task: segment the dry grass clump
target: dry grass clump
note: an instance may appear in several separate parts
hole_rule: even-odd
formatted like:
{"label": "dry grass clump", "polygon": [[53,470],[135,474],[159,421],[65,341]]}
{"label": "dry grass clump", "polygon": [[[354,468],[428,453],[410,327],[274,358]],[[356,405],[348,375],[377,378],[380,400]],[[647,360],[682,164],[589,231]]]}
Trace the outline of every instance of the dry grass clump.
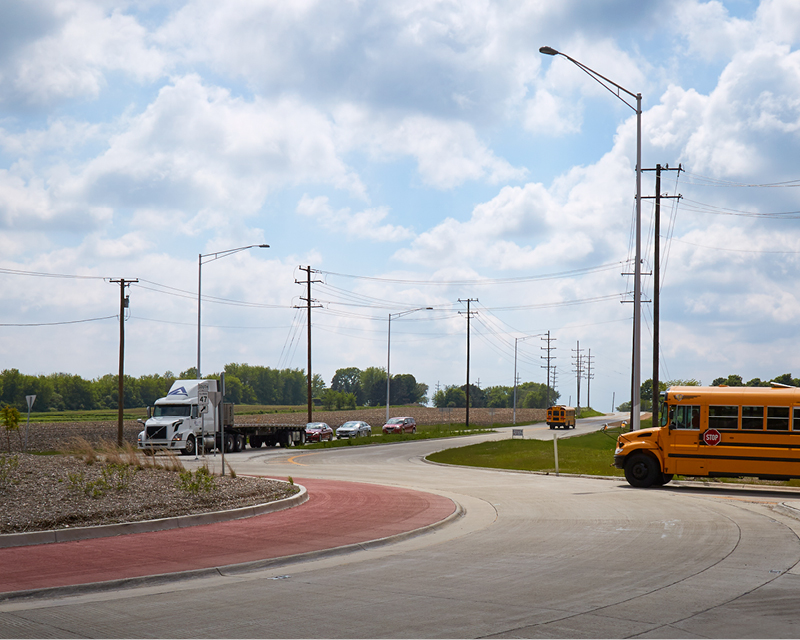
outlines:
{"label": "dry grass clump", "polygon": [[87,465],[91,465],[101,462],[107,465],[122,466],[130,466],[139,469],[163,469],[168,471],[179,472],[184,470],[184,466],[174,452],[167,450],[163,456],[156,457],[154,452],[141,452],[129,442],[124,442],[122,447],[118,447],[114,442],[107,440],[100,440],[98,447],[79,435],[71,440],[67,449],[67,453],[81,460]]}

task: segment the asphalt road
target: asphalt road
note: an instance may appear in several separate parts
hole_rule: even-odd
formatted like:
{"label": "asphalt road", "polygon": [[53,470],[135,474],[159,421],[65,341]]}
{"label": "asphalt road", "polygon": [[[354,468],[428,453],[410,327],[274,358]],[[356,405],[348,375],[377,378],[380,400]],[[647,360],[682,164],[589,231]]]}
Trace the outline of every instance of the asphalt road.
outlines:
{"label": "asphalt road", "polygon": [[[485,439],[511,437],[509,429],[498,433],[454,439],[311,451],[272,449],[251,450],[226,456],[237,472],[377,483],[440,493],[460,503],[466,516],[431,533],[389,546],[244,574],[221,571],[218,576],[140,588],[46,600],[11,602],[0,605],[0,634],[4,637],[382,637],[797,637],[800,633],[800,539],[800,521],[774,508],[800,494],[777,491],[671,487],[637,491],[621,481],[449,467],[425,463],[422,457],[435,450]],[[536,425],[524,428],[525,437],[553,438],[551,430]],[[595,427],[583,422],[577,429],[557,433],[564,436]]]}

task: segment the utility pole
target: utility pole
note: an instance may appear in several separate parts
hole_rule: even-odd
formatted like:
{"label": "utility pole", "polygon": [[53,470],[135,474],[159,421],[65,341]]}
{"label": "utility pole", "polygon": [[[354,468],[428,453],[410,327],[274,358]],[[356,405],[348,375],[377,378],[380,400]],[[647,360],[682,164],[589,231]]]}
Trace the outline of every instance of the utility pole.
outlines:
{"label": "utility pole", "polygon": [[132,283],[138,283],[138,279],[134,279],[128,280],[122,278],[109,280],[113,283],[119,283],[120,287],[120,309],[119,313],[120,325],[119,352],[118,391],[118,416],[117,445],[122,448],[124,435],[123,425],[124,391],[124,332],[125,310],[129,305],[129,297],[125,296],[125,288]]}
{"label": "utility pole", "polygon": [[576,354],[574,357],[576,361],[577,385],[577,394],[576,415],[580,415],[580,395],[582,368],[582,359],[581,354],[582,350],[579,345],[579,341],[577,341],[577,348],[573,350]]}
{"label": "utility pole", "polygon": [[[549,344],[557,338],[551,338],[549,329],[546,335],[547,336],[540,339],[547,342],[547,347],[539,347],[543,350],[546,350],[547,354],[548,355],[539,357],[546,360],[546,365],[542,365],[542,369],[546,367],[547,373],[547,405],[548,407],[552,406],[550,393],[551,391],[551,360],[556,360],[555,356],[551,356],[551,350],[555,349]],[[554,378],[553,380],[553,389],[554,387]],[[554,371],[554,364],[553,369]]]}
{"label": "utility pole", "polygon": [[593,377],[592,370],[592,360],[591,349],[588,349],[587,362],[587,372],[586,376],[587,382],[587,399],[586,403],[588,408],[591,408],[590,395],[590,382]]}
{"label": "utility pole", "polygon": [[[668,164],[663,167],[658,163],[655,168],[656,176],[655,186],[654,235],[653,287],[653,362],[652,387],[652,404],[653,420],[655,425],[658,418],[659,402],[659,362],[660,340],[659,330],[660,320],[660,204],[662,198],[681,199],[682,195],[671,196],[661,195],[661,174],[662,170],[668,171],[672,170],[682,172],[681,164],[675,169],[670,169]],[[647,172],[654,169],[642,169]]]}
{"label": "utility pole", "polygon": [[307,314],[307,422],[312,422],[312,353],[311,308],[321,308],[321,304],[313,305],[311,304],[318,301],[312,299],[311,290],[312,283],[319,283],[323,281],[319,280],[311,280],[311,274],[317,272],[309,266],[305,267],[299,267],[300,270],[306,271],[307,275],[306,281],[301,281],[295,280],[295,284],[307,284],[307,296],[299,298],[306,302]]}
{"label": "utility pole", "polygon": [[[470,304],[473,300],[478,303],[479,299],[471,299],[464,300],[458,299],[459,302],[467,302],[467,308],[466,314],[467,324],[467,346],[466,369],[466,412],[465,427],[469,428],[470,391],[470,321],[471,317],[475,312],[470,311]],[[463,312],[459,312],[461,315]]]}

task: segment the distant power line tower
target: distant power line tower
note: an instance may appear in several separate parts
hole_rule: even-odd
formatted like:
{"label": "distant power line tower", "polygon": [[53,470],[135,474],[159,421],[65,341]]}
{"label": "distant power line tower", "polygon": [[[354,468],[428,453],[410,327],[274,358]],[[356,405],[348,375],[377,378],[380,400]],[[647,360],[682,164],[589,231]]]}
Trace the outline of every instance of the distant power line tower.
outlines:
{"label": "distant power line tower", "polygon": [[577,394],[576,413],[580,413],[580,401],[581,379],[583,371],[582,364],[583,366],[583,358],[581,355],[582,349],[578,340],[576,349],[572,350],[575,354],[572,358],[574,359],[574,372],[576,373],[577,389]]}
{"label": "distant power line tower", "polygon": [[592,361],[594,357],[591,354],[591,348],[588,349],[588,354],[586,358],[586,369],[587,391],[587,399],[586,401],[587,407],[591,408],[590,395],[590,383],[594,376],[592,372]]}

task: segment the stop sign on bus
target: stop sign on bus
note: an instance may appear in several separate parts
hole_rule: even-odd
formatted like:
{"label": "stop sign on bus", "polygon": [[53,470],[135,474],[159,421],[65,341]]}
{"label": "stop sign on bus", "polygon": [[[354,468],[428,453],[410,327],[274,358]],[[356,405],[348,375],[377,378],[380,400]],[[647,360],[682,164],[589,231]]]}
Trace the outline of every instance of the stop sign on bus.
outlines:
{"label": "stop sign on bus", "polygon": [[721,440],[721,435],[719,431],[712,428],[705,431],[702,437],[705,444],[709,446],[714,446],[718,444]]}

